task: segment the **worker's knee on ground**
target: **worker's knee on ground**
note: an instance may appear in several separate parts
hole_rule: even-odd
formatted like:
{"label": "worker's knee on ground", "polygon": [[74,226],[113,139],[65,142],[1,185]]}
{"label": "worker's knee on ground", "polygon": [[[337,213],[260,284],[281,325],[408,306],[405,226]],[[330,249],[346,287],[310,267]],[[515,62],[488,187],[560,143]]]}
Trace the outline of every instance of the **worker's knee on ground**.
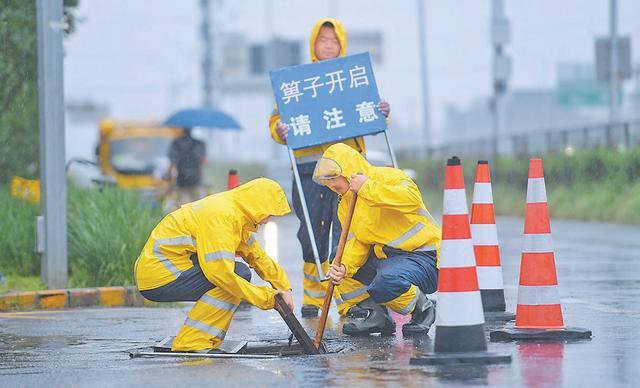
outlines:
{"label": "worker's knee on ground", "polygon": [[391,273],[387,273],[383,274],[378,274],[369,286],[367,290],[370,296],[378,303],[384,303],[392,300],[403,294],[405,292],[411,287],[411,283],[395,274]]}
{"label": "worker's knee on ground", "polygon": [[239,276],[248,281],[251,281],[251,277],[252,277],[250,269],[246,264],[239,262],[235,262],[234,272]]}

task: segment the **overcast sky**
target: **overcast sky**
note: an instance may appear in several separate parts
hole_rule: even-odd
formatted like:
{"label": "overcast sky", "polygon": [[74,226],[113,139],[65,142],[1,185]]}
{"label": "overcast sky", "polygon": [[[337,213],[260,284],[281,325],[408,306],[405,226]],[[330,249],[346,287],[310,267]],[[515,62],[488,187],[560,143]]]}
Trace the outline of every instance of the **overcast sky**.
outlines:
{"label": "overcast sky", "polygon": [[[201,99],[200,84],[199,0],[80,0],[77,31],[66,41],[65,82],[67,100],[89,100],[108,104],[113,115],[122,118],[161,118],[176,106],[198,105]],[[258,0],[226,1],[222,2],[224,11],[218,21],[224,30],[245,32],[252,41],[260,41],[272,34],[306,41],[311,26],[317,18],[326,16],[333,8],[348,30],[382,30],[384,44],[384,70],[377,75],[382,94],[393,103],[417,106],[420,97],[416,23],[416,2],[412,0],[389,1],[365,0],[333,1],[333,7],[326,1]],[[507,50],[514,60],[510,88],[526,88],[555,87],[557,62],[591,62],[593,58],[593,36],[608,34],[608,0],[505,0],[506,14],[511,24],[512,38]],[[491,94],[491,50],[489,43],[490,0],[426,1],[426,13],[429,89],[433,125],[441,126],[445,107],[451,103],[463,107],[473,99]],[[619,33],[632,36],[632,54],[635,63],[640,63],[640,0],[619,0]]]}

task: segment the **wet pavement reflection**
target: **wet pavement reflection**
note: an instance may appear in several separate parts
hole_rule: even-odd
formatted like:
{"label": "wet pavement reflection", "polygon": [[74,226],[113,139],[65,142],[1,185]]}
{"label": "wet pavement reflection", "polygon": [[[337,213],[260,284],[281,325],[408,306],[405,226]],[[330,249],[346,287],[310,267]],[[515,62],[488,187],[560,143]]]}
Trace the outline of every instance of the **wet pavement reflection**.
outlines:
{"label": "wet pavement reflection", "polygon": [[[303,356],[269,360],[170,359],[129,359],[127,350],[149,346],[168,335],[175,335],[190,307],[86,309],[55,311],[0,313],[0,386],[94,386],[115,385],[119,386],[213,384],[289,386],[312,385],[368,386],[372,385],[497,386],[553,387],[560,386],[635,386],[640,379],[640,341],[636,334],[640,324],[640,227],[554,221],[552,225],[561,300],[566,325],[587,327],[594,332],[591,341],[533,343],[489,343],[489,351],[511,353],[514,361],[506,365],[409,366],[409,358],[432,351],[435,329],[426,337],[403,339],[400,328],[409,318],[394,314],[398,329],[395,336],[352,338],[342,336],[341,327],[350,320],[338,316],[334,308],[330,313],[325,338],[330,354],[318,356]],[[228,333],[229,339],[243,339],[257,343],[271,343],[288,339],[288,329],[276,312],[244,307],[239,309]],[[515,312],[522,234],[522,219],[498,218],[498,228],[501,245],[507,310]],[[301,290],[302,268],[297,240],[284,238],[295,235],[296,220],[290,217],[278,221],[279,261],[286,269],[296,290]],[[310,333],[315,333],[318,318],[300,321]],[[502,327],[503,322],[485,324],[485,332]],[[299,291],[296,296],[299,307],[301,296]]]}

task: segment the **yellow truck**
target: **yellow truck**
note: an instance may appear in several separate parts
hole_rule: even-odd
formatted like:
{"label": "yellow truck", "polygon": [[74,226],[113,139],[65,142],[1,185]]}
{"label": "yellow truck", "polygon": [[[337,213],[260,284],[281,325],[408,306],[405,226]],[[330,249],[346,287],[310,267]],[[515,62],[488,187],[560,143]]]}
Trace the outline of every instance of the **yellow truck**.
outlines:
{"label": "yellow truck", "polygon": [[97,162],[102,174],[113,178],[117,186],[139,191],[142,197],[160,201],[169,188],[169,183],[165,178],[165,174],[170,164],[168,156],[170,146],[173,140],[182,135],[182,128],[168,127],[149,122],[119,121],[104,119],[99,124],[99,140],[96,149]]}

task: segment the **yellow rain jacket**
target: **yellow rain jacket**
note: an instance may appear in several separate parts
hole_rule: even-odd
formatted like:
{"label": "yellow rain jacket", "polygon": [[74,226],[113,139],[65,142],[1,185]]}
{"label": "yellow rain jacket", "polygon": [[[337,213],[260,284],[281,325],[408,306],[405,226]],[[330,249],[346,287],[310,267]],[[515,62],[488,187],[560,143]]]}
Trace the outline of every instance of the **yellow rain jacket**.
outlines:
{"label": "yellow rain jacket", "polygon": [[[330,22],[333,26],[341,46],[339,56],[341,57],[346,55],[347,41],[346,36],[346,32],[343,25],[339,20],[332,18],[324,18],[317,21],[312,30],[309,42],[311,61],[314,62],[318,61],[315,52],[315,43],[321,27],[326,22]],[[312,162],[317,161],[326,149],[334,143],[328,143],[320,145],[296,150],[294,154],[299,163]],[[276,131],[277,123],[281,121],[279,111],[276,105],[269,119],[269,125],[271,137],[279,144],[286,144],[279,137]],[[363,137],[359,137],[340,141],[343,143],[362,153],[366,152],[364,141]]]}
{"label": "yellow rain jacket", "polygon": [[[153,231],[135,265],[135,278],[140,291],[158,288],[175,280],[180,274],[193,266],[191,255],[197,252],[198,262],[206,278],[212,283],[230,293],[262,309],[269,309],[274,307],[276,290],[290,290],[291,286],[288,277],[282,268],[265,253],[251,233],[257,231],[257,223],[269,216],[281,216],[291,212],[282,188],[274,181],[260,177],[232,190],[209,196],[198,201],[187,204],[167,215]],[[234,273],[234,263],[236,254],[241,256],[260,277],[271,284],[274,288],[254,285]]]}
{"label": "yellow rain jacket", "polygon": [[[351,277],[365,264],[372,246],[376,257],[383,259],[387,257],[383,250],[384,245],[406,251],[435,249],[439,252],[441,237],[441,229],[432,218],[423,202],[421,194],[417,186],[402,170],[395,168],[371,166],[360,154],[344,144],[335,144],[326,150],[316,168],[314,179],[324,176],[343,176],[350,182],[352,174],[360,173],[365,174],[368,178],[359,190],[358,199],[351,223],[350,229],[342,260],[347,270],[347,277]],[[337,214],[342,225],[344,222],[353,193],[349,190],[340,200]]]}

